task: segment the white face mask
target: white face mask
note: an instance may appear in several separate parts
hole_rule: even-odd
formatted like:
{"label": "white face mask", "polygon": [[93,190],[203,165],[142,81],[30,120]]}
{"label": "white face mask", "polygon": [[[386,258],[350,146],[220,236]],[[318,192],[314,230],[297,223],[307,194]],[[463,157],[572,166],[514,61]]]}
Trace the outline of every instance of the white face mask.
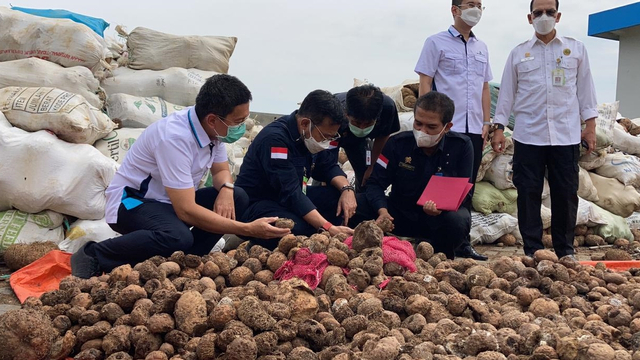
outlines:
{"label": "white face mask", "polygon": [[430,135],[418,130],[413,129],[414,136],[418,147],[423,148],[430,148],[435,146],[438,144],[445,129],[444,126],[442,130],[439,134],[434,135]]}
{"label": "white face mask", "polygon": [[476,7],[472,7],[474,8],[470,8],[463,10],[462,11],[461,18],[468,26],[472,27],[476,26],[479,22],[482,16],[482,10]]}
{"label": "white face mask", "polygon": [[556,22],[556,18],[544,14],[534,19],[533,20],[533,25],[536,32],[541,35],[546,35],[550,33],[554,30]]}
{"label": "white face mask", "polygon": [[[311,122],[309,126],[309,131],[310,137],[308,138],[304,138],[304,141],[305,145],[311,154],[316,154],[322,151],[329,149],[331,142],[330,140],[324,140],[320,142],[316,141],[313,137],[311,133],[311,124],[312,126]],[[305,135],[305,133],[303,129],[303,138]]]}

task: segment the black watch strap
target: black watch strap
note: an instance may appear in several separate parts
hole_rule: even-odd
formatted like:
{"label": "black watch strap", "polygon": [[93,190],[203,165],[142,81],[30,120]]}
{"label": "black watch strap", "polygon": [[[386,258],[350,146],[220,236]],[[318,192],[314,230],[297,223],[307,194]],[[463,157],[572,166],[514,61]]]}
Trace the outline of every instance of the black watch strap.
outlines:
{"label": "black watch strap", "polygon": [[341,193],[347,190],[354,191],[355,193],[355,189],[354,186],[350,185],[347,185],[343,186],[340,190]]}
{"label": "black watch strap", "polygon": [[499,130],[503,130],[503,131],[505,130],[505,126],[501,124],[496,123],[495,125],[494,123],[494,129]]}

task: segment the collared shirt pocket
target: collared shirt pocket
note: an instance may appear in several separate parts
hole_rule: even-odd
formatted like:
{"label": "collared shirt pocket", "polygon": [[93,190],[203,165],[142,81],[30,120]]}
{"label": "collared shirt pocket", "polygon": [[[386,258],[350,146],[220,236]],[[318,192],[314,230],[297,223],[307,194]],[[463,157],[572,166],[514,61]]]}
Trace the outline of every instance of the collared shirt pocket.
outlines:
{"label": "collared shirt pocket", "polygon": [[521,62],[516,64],[516,70],[518,78],[518,89],[526,91],[536,90],[545,85],[546,84],[544,74],[543,75],[544,70],[540,61],[535,59]]}
{"label": "collared shirt pocket", "polygon": [[445,53],[442,60],[441,59],[442,65],[443,73],[447,75],[453,75],[462,73],[464,69],[464,59],[462,55],[458,54],[451,54]]}
{"label": "collared shirt pocket", "polygon": [[484,77],[485,74],[488,61],[487,56],[483,54],[476,54],[474,57],[474,62],[476,74],[479,76]]}
{"label": "collared shirt pocket", "polygon": [[561,63],[561,68],[564,69],[565,77],[565,84],[568,86],[576,84],[577,79],[578,65],[578,59],[574,58],[564,58]]}

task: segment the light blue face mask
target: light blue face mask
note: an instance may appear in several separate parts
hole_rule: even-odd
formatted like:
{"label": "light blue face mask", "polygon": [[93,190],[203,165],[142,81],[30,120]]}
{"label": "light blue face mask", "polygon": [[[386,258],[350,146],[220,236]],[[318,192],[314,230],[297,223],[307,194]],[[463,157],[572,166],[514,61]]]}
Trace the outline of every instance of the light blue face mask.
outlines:
{"label": "light blue face mask", "polygon": [[222,123],[228,128],[227,135],[223,137],[217,136],[218,140],[225,143],[233,143],[240,139],[244,134],[246,130],[246,125],[244,122],[238,125],[232,126],[227,125],[223,120]]}
{"label": "light blue face mask", "polygon": [[374,128],[376,124],[376,122],[375,121],[372,125],[366,128],[362,129],[355,126],[350,123],[349,124],[349,128],[353,135],[359,138],[361,138],[365,137],[371,133]]}

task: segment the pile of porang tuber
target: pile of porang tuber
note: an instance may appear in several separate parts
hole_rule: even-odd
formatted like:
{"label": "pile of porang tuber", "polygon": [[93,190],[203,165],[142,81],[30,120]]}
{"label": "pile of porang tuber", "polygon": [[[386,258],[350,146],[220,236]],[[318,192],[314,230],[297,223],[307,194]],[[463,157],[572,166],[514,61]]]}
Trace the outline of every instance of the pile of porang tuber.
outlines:
{"label": "pile of porang tuber", "polygon": [[[378,360],[407,359],[475,359],[480,360],[507,359],[620,360],[640,358],[640,271],[614,273],[599,265],[595,267],[582,266],[569,258],[558,259],[550,250],[540,250],[532,257],[503,258],[481,265],[470,259],[447,260],[427,243],[417,245],[417,272],[412,273],[393,263],[384,264],[381,246],[383,234],[374,222],[366,222],[357,227],[351,250],[343,244],[344,238],[318,234],[308,237],[286,235],[273,253],[259,246],[199,257],[176,252],[168,258],[157,256],[134,267],[122,266],[105,275],[86,280],[69,277],[62,281],[58,290],[45,293],[40,299],[29,298],[20,310],[10,312],[0,317],[0,359],[64,359],[68,356],[81,360],[168,359],[202,360],[209,359],[320,359],[374,359]],[[281,282],[272,280],[274,272],[303,246],[328,256],[328,266],[317,289],[311,290],[304,281],[297,279]]]}

